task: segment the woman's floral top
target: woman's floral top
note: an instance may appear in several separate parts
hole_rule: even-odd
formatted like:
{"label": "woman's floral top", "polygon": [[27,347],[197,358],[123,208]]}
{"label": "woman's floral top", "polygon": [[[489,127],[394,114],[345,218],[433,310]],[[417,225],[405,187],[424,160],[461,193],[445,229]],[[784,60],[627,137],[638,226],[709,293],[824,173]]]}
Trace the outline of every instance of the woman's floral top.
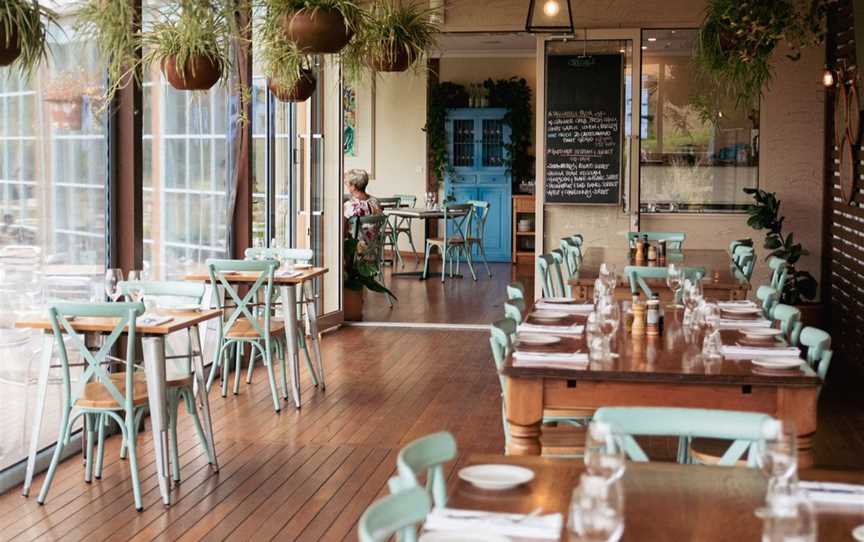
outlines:
{"label": "woman's floral top", "polygon": [[[357,255],[367,261],[377,263],[378,259],[378,251],[383,249],[383,247],[378,247],[378,229],[371,225],[365,225],[358,233]],[[378,200],[373,197],[369,197],[364,200],[353,198],[343,204],[343,213],[346,219],[351,220],[352,218],[370,215],[378,215],[382,212]],[[349,236],[354,234],[352,224]]]}

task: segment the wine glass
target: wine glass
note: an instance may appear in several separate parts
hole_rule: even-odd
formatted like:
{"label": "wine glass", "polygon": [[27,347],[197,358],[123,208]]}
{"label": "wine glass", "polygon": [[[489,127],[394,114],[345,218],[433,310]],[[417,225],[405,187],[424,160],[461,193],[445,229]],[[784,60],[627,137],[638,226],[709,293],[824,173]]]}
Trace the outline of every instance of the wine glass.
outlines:
{"label": "wine glass", "polygon": [[607,291],[614,292],[614,290],[617,285],[617,278],[615,265],[604,262],[600,265],[599,276],[602,279],[606,286]]}
{"label": "wine glass", "polygon": [[602,299],[598,306],[598,311],[602,317],[601,332],[610,339],[615,336],[620,326],[621,318],[621,311],[618,304],[614,300]]}
{"label": "wine glass", "polygon": [[610,425],[603,422],[592,421],[589,425],[585,442],[584,463],[589,474],[600,476],[609,481],[620,479],[624,473],[626,464],[623,440],[619,435],[614,435]]}
{"label": "wine glass", "polygon": [[105,281],[104,286],[106,295],[115,303],[120,297],[121,293],[119,285],[122,280],[123,275],[121,270],[118,268],[109,268],[105,274]]}
{"label": "wine glass", "polygon": [[667,272],[666,281],[667,285],[673,292],[673,307],[679,307],[679,291],[681,290],[683,283],[683,269],[674,263],[670,263],[667,267]]}
{"label": "wine glass", "polygon": [[140,284],[142,279],[142,272],[137,270],[132,270],[127,275],[127,292],[132,301],[137,303],[142,301],[144,294],[143,286]]}
{"label": "wine glass", "polygon": [[769,505],[775,496],[787,493],[797,483],[797,439],[794,425],[790,422],[782,422],[774,420],[765,423],[763,427],[764,440],[761,444],[761,448],[758,457],[760,469],[769,477],[768,491],[766,499]]}
{"label": "wine glass", "polygon": [[793,540],[797,542],[816,542],[817,522],[814,506],[805,493],[796,488],[786,494],[776,496],[768,505],[762,516],[763,522],[762,542],[784,542]]}
{"label": "wine glass", "polygon": [[582,540],[612,542],[620,540],[624,530],[624,493],[620,480],[611,481],[599,476],[588,474],[581,474],[579,486],[573,490],[569,511],[568,529],[575,534]]}

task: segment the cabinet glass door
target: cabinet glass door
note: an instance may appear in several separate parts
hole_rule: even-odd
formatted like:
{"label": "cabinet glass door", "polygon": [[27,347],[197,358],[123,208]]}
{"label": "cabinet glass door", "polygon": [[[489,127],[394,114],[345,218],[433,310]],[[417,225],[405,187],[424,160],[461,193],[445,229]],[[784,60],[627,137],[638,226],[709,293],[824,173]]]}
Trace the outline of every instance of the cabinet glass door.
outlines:
{"label": "cabinet glass door", "polygon": [[505,166],[505,147],[504,122],[500,119],[482,119],[482,131],[481,135],[482,149],[481,161],[484,168],[500,168]]}
{"label": "cabinet glass door", "polygon": [[475,167],[475,123],[474,119],[454,119],[452,122],[452,148],[451,153],[453,166],[456,168],[471,168]]}

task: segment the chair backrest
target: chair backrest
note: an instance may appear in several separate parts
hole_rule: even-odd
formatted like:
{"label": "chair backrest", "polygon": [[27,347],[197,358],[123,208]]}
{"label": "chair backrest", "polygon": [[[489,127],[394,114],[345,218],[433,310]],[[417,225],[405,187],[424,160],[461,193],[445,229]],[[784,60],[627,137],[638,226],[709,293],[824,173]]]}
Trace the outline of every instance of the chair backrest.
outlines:
{"label": "chair backrest", "polygon": [[[638,436],[664,436],[692,438],[707,438],[733,441],[717,464],[724,466],[734,466],[746,451],[748,466],[756,466],[757,452],[756,445],[763,440],[763,425],[774,419],[765,414],[745,412],[687,408],[641,407],[610,407],[597,409],[592,420],[608,424],[614,433],[623,437],[625,453],[632,461],[643,462],[650,460],[633,437]],[[690,462],[689,456],[679,457],[680,462]]]}
{"label": "chair backrest", "polygon": [[563,256],[559,254],[557,258],[553,253],[538,255],[536,260],[537,270],[537,279],[540,280],[543,297],[554,297],[563,295],[563,279],[560,266],[563,260]]}
{"label": "chair backrest", "polygon": [[[226,302],[230,299],[233,303],[234,307],[226,307],[234,310],[222,310],[221,327],[226,330],[231,328],[238,319],[245,317],[259,336],[263,338],[269,332],[273,294],[273,276],[278,264],[276,260],[240,260],[208,259],[206,263],[208,268],[212,288],[216,290],[220,286],[224,288]],[[237,288],[226,279],[225,273],[238,272],[257,273],[258,275],[253,283],[245,283],[248,289],[242,298]],[[254,313],[258,299],[263,299],[263,327]]]}
{"label": "chair backrest", "polygon": [[401,197],[397,196],[391,197],[381,197],[377,198],[377,200],[381,209],[394,208],[398,208],[401,204]]}
{"label": "chair backrest", "polygon": [[314,258],[314,253],[312,249],[284,248],[270,248],[252,247],[245,250],[244,255],[245,259],[249,260],[256,259],[277,259],[281,261],[291,261],[299,263],[311,263]]}
{"label": "chair backrest", "polygon": [[508,284],[506,288],[507,296],[508,300],[517,299],[525,299],[525,291],[524,287],[521,282],[515,281]]}
{"label": "chair backrest", "polygon": [[[49,317],[55,341],[56,349],[60,359],[65,397],[69,398],[69,403],[73,404],[82,394],[87,383],[95,379],[100,382],[115,401],[129,412],[133,409],[136,336],[136,318],[144,313],[143,303],[120,303],[57,303],[49,307]],[[105,337],[98,351],[92,353],[85,344],[83,336],[75,331],[70,321],[73,317],[91,317],[116,318],[117,320],[110,334]],[[104,367],[112,350],[124,334],[127,336],[126,353],[123,362],[125,374],[125,394],[120,390]],[[72,384],[67,342],[77,351],[84,361],[85,369],[77,379],[76,389],[72,391]]]}
{"label": "chair backrest", "polygon": [[784,337],[790,346],[798,346],[800,333],[802,328],[801,316],[801,312],[798,308],[788,305],[778,303],[772,307],[771,312],[772,319],[778,321]]}
{"label": "chair backrest", "polygon": [[516,334],[517,322],[509,318],[505,318],[492,323],[490,327],[490,347],[498,376],[501,395],[503,429],[505,440],[505,448],[510,439],[509,425],[506,421],[506,413],[505,394],[506,380],[502,372],[508,352],[511,349],[513,340]]}
{"label": "chair backrest", "polygon": [[752,246],[742,245],[738,245],[733,252],[733,261],[746,280],[749,282],[751,280],[753,272],[755,268],[756,256],[755,250]]}
{"label": "chair backrest", "polygon": [[456,458],[457,448],[455,440],[451,433],[443,431],[422,437],[408,444],[402,448],[397,456],[397,470],[400,478],[406,483],[417,485],[420,478],[425,472],[427,493],[431,496],[436,507],[446,507],[447,496],[446,481],[443,468],[444,464]]}
{"label": "chair backrest", "polygon": [[385,542],[398,533],[400,542],[416,542],[416,530],[418,525],[423,522],[431,508],[429,496],[421,487],[411,487],[379,499],[371,504],[361,516],[358,526],[359,542]]}
{"label": "chair backrest", "polygon": [[368,215],[352,218],[354,225],[352,229],[354,235],[364,246],[364,258],[368,261],[374,261],[380,268],[384,255],[384,248],[386,236],[386,225],[389,219],[386,215],[380,214],[378,215]]}
{"label": "chair backrest", "polygon": [[468,236],[484,239],[486,223],[490,212],[490,203],[485,201],[474,200],[470,200],[466,202],[473,206],[472,230]]}
{"label": "chair backrest", "polygon": [[416,206],[417,196],[409,194],[394,194],[394,198],[399,198],[401,206],[414,207]]}
{"label": "chair backrest", "polygon": [[448,203],[443,206],[445,225],[445,234],[449,243],[449,239],[467,239],[473,227],[474,206],[468,203]]}
{"label": "chair backrest", "polygon": [[120,292],[124,295],[128,297],[132,289],[136,287],[142,291],[145,297],[161,298],[166,297],[180,299],[186,302],[200,304],[206,291],[206,285],[200,282],[182,281],[123,281],[119,283]]}
{"label": "chair backrest", "polygon": [[781,297],[786,283],[788,270],[788,265],[785,259],[773,256],[768,258],[768,265],[772,272],[770,286],[775,289]]}
{"label": "chair backrest", "polygon": [[[644,293],[647,298],[650,298],[654,293],[646,281],[649,280],[665,280],[667,276],[668,272],[666,267],[656,266],[625,266],[624,273],[628,279],[631,291],[631,295],[639,295],[640,291]],[[706,273],[705,269],[701,267],[687,267],[682,269],[684,278],[692,280],[700,280]]]}
{"label": "chair backrest", "polygon": [[753,242],[752,238],[745,238],[743,239],[733,240],[729,246],[729,252],[734,255],[736,250],[739,247],[745,246],[753,248]]}
{"label": "chair backrest", "polygon": [[572,288],[569,281],[573,276],[570,272],[566,263],[566,257],[564,252],[561,248],[551,250],[549,254],[551,254],[556,264],[551,268],[559,284],[558,290],[562,296],[572,296]]}
{"label": "chair backrest", "polygon": [[582,263],[582,258],[581,245],[574,242],[572,238],[569,237],[561,239],[559,244],[564,256],[565,269],[570,278],[578,278],[578,274]]}
{"label": "chair backrest", "polygon": [[504,315],[505,317],[513,320],[518,323],[522,323],[526,315],[526,303],[524,299],[510,299],[504,303]]}
{"label": "chair backrest", "polygon": [[758,287],[756,294],[757,299],[762,302],[762,308],[763,316],[770,319],[773,308],[779,301],[779,293],[774,287],[763,285]]}
{"label": "chair backrest", "polygon": [[807,347],[806,358],[808,363],[823,381],[826,379],[833,354],[831,347],[831,336],[826,332],[820,329],[813,327],[805,327],[800,334],[800,344]]}
{"label": "chair backrest", "polygon": [[662,240],[667,241],[667,247],[673,250],[679,251],[683,249],[683,245],[687,235],[683,232],[671,232],[649,231],[640,231],[636,232],[628,232],[628,241],[632,249],[635,245],[636,238],[647,237],[648,241],[656,242]]}

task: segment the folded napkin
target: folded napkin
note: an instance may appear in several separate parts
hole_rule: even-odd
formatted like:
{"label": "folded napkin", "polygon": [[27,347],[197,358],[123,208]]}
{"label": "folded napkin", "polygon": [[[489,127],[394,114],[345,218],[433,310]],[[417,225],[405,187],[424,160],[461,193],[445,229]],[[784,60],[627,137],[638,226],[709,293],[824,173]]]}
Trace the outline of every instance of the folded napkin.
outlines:
{"label": "folded napkin", "polygon": [[551,367],[574,368],[583,368],[587,366],[589,358],[587,353],[574,352],[572,353],[546,353],[536,352],[518,351],[513,354],[513,366],[518,367]]}
{"label": "folded napkin", "polygon": [[517,332],[546,333],[560,335],[581,335],[584,330],[584,325],[561,326],[543,325],[524,323],[518,325]]}
{"label": "folded napkin", "polygon": [[756,303],[750,300],[738,300],[734,301],[720,301],[716,304],[722,309],[729,309],[744,308],[757,307]]}
{"label": "folded napkin", "polygon": [[445,508],[435,508],[427,515],[424,528],[430,531],[450,531],[459,532],[464,534],[472,532],[531,539],[556,540],[560,539],[563,526],[563,515],[558,513],[535,516]]}
{"label": "folded napkin", "polygon": [[812,501],[818,504],[830,504],[843,505],[864,506],[864,486],[855,484],[828,482],[800,481],[799,485],[807,494]]}
{"label": "folded napkin", "polygon": [[146,326],[158,326],[166,323],[174,319],[170,316],[156,315],[144,315],[136,319],[136,324]]}
{"label": "folded napkin", "polygon": [[297,277],[303,275],[303,271],[293,271],[283,270],[281,271],[277,271],[274,276],[282,278],[290,278]]}
{"label": "folded napkin", "polygon": [[772,322],[766,319],[760,319],[720,319],[719,326],[722,329],[758,328],[767,327],[771,327]]}
{"label": "folded napkin", "polygon": [[799,348],[795,347],[759,347],[724,345],[720,348],[722,356],[727,359],[753,359],[769,357],[799,357],[801,353]]}
{"label": "folded napkin", "polygon": [[589,303],[585,304],[581,303],[577,304],[552,303],[544,302],[539,299],[535,306],[535,309],[539,309],[569,313],[586,314],[592,312],[594,309],[594,305]]}

